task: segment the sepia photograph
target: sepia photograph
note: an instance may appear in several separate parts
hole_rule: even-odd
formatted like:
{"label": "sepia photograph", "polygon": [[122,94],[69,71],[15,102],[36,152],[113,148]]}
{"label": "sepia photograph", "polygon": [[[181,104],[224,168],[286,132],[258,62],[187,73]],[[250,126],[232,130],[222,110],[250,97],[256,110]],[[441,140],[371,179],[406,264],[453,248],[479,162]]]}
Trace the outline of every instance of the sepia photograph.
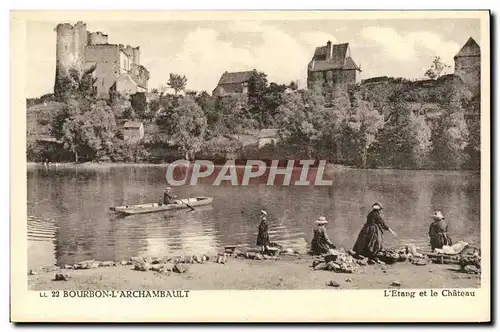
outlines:
{"label": "sepia photograph", "polygon": [[[17,60],[19,109],[11,109],[25,126],[10,143],[17,146],[17,172],[26,184],[17,197],[18,218],[11,218],[20,242],[11,242],[25,251],[15,263],[23,273],[18,288],[64,306],[65,300],[84,301],[131,299],[174,301],[193,301],[198,291],[307,291],[320,297],[359,291],[375,291],[376,300],[400,299],[456,301],[484,304],[483,317],[489,317],[489,191],[489,41],[489,11],[423,14],[376,12],[310,16],[300,12],[284,14],[243,13],[241,19],[228,12],[152,16],[131,12],[126,14],[31,12],[11,13],[11,25],[22,24],[16,50],[27,50]],[[460,314],[443,317],[460,319]]]}

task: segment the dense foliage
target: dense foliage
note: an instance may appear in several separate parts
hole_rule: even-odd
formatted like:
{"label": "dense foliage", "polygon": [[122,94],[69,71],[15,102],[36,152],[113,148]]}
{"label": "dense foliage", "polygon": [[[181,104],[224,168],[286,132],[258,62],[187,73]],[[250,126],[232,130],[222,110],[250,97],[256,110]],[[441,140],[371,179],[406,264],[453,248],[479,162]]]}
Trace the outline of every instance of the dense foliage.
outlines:
{"label": "dense foliage", "polygon": [[[170,158],[194,159],[199,154],[243,158],[249,156],[248,150],[254,158],[263,149],[243,143],[243,137],[257,137],[260,129],[275,128],[279,137],[279,143],[266,150],[266,156],[273,153],[295,158],[327,159],[335,163],[360,167],[378,167],[420,169],[480,169],[480,138],[479,99],[471,99],[466,89],[450,75],[442,75],[444,68],[437,58],[432,68],[437,79],[413,82],[403,79],[385,78],[372,79],[352,87],[334,85],[300,90],[295,82],[285,85],[268,82],[266,74],[255,71],[248,85],[248,94],[235,94],[217,98],[205,92],[186,90],[187,77],[172,73],[166,85],[175,91],[170,95],[164,85],[147,93],[139,93],[126,97],[113,92],[107,101],[98,100],[94,94],[92,69],[81,74],[74,72],[60,83],[55,95],[47,95],[29,102],[29,106],[46,101],[57,100],[65,104],[51,119],[38,119],[50,125],[50,135],[59,140],[67,153],[76,161],[91,160],[105,160],[129,162],[160,162]],[[142,121],[147,130],[144,140],[132,143],[124,141],[122,126],[126,120]],[[44,150],[29,140],[28,158],[40,160],[55,150],[53,146]]]}

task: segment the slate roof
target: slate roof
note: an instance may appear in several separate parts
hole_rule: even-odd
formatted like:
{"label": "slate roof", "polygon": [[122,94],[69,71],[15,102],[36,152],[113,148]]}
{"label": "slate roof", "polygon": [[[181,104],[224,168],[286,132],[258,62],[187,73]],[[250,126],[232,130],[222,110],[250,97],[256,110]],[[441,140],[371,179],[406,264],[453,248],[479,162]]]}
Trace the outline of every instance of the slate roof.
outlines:
{"label": "slate roof", "polygon": [[[348,47],[348,43],[345,43],[341,44],[336,44],[332,45],[332,57],[335,58],[345,58],[346,56],[347,51]],[[327,46],[325,45],[326,46],[321,46],[316,48],[314,56],[320,59],[320,57],[326,57],[327,53]]]}
{"label": "slate roof", "polygon": [[313,58],[309,64],[309,71],[323,71],[339,69],[344,69],[348,70],[352,69],[361,71],[359,67],[350,56],[347,58],[347,52],[349,45],[348,43],[336,44],[331,46],[332,57],[327,59],[328,51],[327,46],[316,47],[315,52]]}
{"label": "slate roof", "polygon": [[460,50],[455,56],[456,57],[479,56],[480,56],[480,48],[476,41],[475,41],[471,36]]}
{"label": "slate roof", "polygon": [[241,72],[227,72],[223,73],[219,81],[218,85],[229,84],[241,83],[248,82],[252,76],[253,75],[253,71],[243,71]]}
{"label": "slate roof", "polygon": [[354,69],[361,70],[357,64],[354,61],[351,57],[347,57],[345,60],[344,67],[344,69]]}

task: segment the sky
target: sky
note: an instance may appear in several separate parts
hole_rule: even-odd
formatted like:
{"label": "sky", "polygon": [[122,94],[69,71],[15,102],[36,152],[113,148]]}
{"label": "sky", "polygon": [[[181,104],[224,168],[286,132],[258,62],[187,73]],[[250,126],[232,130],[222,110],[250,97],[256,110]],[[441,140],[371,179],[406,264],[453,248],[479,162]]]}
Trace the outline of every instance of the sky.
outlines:
{"label": "sky", "polygon": [[[361,79],[379,76],[403,77],[411,79],[421,78],[435,56],[440,56],[444,62],[450,65],[449,73],[453,72],[453,57],[471,36],[481,45],[479,19],[462,19],[457,19],[323,20],[239,21],[183,21],[109,22],[87,21],[87,30],[92,31],[101,31],[109,35],[109,43],[140,46],[141,52],[141,62],[150,72],[149,89],[165,85],[171,72],[187,76],[187,89],[210,92],[215,88],[220,77],[224,71],[242,71],[255,69],[266,73],[269,81],[286,84],[298,80],[300,88],[306,88],[307,66],[313,55],[315,47],[325,45],[329,39],[333,43],[349,43],[351,57],[362,68]],[[27,97],[30,98],[53,92],[55,72],[56,36],[55,27],[58,23],[77,23],[69,22],[28,21],[27,30]]]}

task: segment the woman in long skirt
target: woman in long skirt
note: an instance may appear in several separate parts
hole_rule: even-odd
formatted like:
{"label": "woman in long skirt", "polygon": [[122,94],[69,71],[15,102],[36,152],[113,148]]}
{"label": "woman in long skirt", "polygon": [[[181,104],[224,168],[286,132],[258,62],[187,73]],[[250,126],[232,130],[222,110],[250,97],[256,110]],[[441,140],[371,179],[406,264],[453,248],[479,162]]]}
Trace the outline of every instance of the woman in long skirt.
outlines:
{"label": "woman in long skirt", "polygon": [[261,210],[261,218],[260,216],[261,221],[259,227],[258,235],[257,238],[257,242],[256,244],[261,247],[261,252],[265,253],[270,245],[269,235],[268,230],[267,216],[267,212],[265,210]]}
{"label": "woman in long skirt", "polygon": [[376,256],[383,248],[383,231],[389,231],[396,237],[396,233],[386,225],[381,215],[382,205],[378,203],[373,204],[372,209],[367,216],[367,220],[364,226],[360,232],[352,250],[360,255],[376,260]]}
{"label": "woman in long skirt", "polygon": [[452,245],[452,241],[448,234],[448,227],[444,219],[445,219],[441,212],[442,211],[435,211],[434,215],[432,216],[434,220],[431,224],[429,228],[429,233],[431,249],[433,250],[437,248],[441,249],[445,245],[450,246]]}
{"label": "woman in long skirt", "polygon": [[330,249],[335,249],[336,247],[329,238],[327,234],[325,225],[329,222],[323,215],[316,220],[316,227],[313,232],[313,238],[311,242],[311,246],[310,253],[312,255],[320,255],[328,253]]}

